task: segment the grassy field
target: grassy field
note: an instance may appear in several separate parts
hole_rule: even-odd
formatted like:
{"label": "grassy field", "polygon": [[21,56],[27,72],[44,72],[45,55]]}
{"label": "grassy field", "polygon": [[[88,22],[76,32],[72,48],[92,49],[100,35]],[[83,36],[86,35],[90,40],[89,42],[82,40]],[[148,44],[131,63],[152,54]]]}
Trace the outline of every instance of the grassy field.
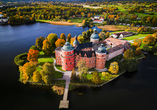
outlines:
{"label": "grassy field", "polygon": [[62,78],[63,77],[63,73],[56,71],[55,72],[53,78]]}
{"label": "grassy field", "polygon": [[60,70],[65,72],[65,70],[62,70],[62,66],[60,65],[56,65],[56,68]]}
{"label": "grassy field", "polygon": [[137,34],[139,35],[134,35],[130,37],[128,37],[122,38],[125,40],[134,40],[136,38],[142,39],[148,35],[151,35],[149,34]]}
{"label": "grassy field", "polygon": [[82,23],[82,21],[86,18],[77,18],[73,19],[68,19],[72,21],[70,22],[78,23]]}

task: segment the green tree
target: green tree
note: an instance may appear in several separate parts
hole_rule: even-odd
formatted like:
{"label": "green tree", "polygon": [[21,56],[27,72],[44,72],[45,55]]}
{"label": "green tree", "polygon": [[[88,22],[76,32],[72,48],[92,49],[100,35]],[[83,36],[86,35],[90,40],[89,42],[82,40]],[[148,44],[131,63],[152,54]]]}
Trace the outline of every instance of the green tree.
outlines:
{"label": "green tree", "polygon": [[85,40],[86,38],[86,31],[82,32],[82,36]]}
{"label": "green tree", "polygon": [[66,42],[66,37],[64,33],[61,33],[60,38],[60,39],[64,39]]}
{"label": "green tree", "polygon": [[48,40],[51,44],[53,48],[53,50],[56,48],[55,43],[58,39],[58,38],[57,34],[53,33],[52,33],[48,35],[47,38]]}
{"label": "green tree", "polygon": [[77,64],[79,75],[80,80],[84,81],[84,74],[85,76],[88,72],[88,68],[89,69],[86,64],[84,60],[79,60]]}
{"label": "green tree", "polygon": [[53,53],[54,47],[51,45],[50,40],[49,42],[46,38],[43,42],[43,47],[42,48],[43,52],[47,55],[51,55]]}
{"label": "green tree", "polygon": [[33,77],[32,78],[34,82],[40,82],[41,80],[41,75],[38,71],[34,71],[33,73]]}
{"label": "green tree", "polygon": [[45,37],[40,36],[42,37],[40,37],[36,39],[36,44],[34,44],[38,47],[36,48],[42,49],[44,38]]}
{"label": "green tree", "polygon": [[124,60],[124,66],[127,71],[130,72],[136,71],[138,69],[138,65],[136,59],[135,58],[131,58],[131,59]]}
{"label": "green tree", "polygon": [[90,37],[90,35],[91,35],[89,30],[87,30],[86,35],[87,39],[91,38]]}
{"label": "green tree", "polygon": [[71,81],[73,81],[77,80],[77,78],[75,69],[74,67],[71,73]]}
{"label": "green tree", "polygon": [[69,33],[67,37],[67,40],[70,44],[71,40],[71,34]]}
{"label": "green tree", "polygon": [[37,46],[33,45],[32,45],[29,50],[33,49],[34,50],[38,50]]}
{"label": "green tree", "polygon": [[53,64],[48,63],[46,62],[43,66],[43,70],[40,71],[41,77],[42,75],[42,80],[47,84],[51,83],[52,81],[53,76],[55,72],[55,70]]}
{"label": "green tree", "polygon": [[100,84],[102,82],[101,78],[102,77],[98,75],[100,74],[96,71],[94,71],[92,75],[92,84],[93,82],[96,86],[96,84]]}

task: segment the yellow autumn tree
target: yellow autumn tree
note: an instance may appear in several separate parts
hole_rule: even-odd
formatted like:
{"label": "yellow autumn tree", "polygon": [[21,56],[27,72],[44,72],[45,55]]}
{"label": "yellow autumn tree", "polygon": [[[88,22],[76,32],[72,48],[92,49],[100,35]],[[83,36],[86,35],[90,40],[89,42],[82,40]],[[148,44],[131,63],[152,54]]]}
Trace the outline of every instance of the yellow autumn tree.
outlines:
{"label": "yellow autumn tree", "polygon": [[34,82],[40,82],[41,80],[41,76],[39,72],[38,71],[34,71],[36,72],[33,72],[33,77],[32,78]]}
{"label": "yellow autumn tree", "polygon": [[51,43],[51,42],[46,39],[43,41],[43,47],[42,48],[43,52],[47,55],[51,55],[53,52],[53,47]]}
{"label": "yellow autumn tree", "polygon": [[137,38],[134,39],[134,43],[131,45],[136,48],[141,46],[142,40]]}
{"label": "yellow autumn tree", "polygon": [[119,70],[119,67],[117,62],[112,62],[110,65],[109,70],[107,70],[113,74],[117,74]]}
{"label": "yellow autumn tree", "polygon": [[125,60],[126,60],[130,59],[134,57],[134,53],[133,50],[128,49],[124,52],[124,56],[123,56]]}
{"label": "yellow autumn tree", "polygon": [[157,42],[156,41],[155,37],[150,36],[152,35],[147,35],[143,40],[143,44],[152,45],[153,45]]}

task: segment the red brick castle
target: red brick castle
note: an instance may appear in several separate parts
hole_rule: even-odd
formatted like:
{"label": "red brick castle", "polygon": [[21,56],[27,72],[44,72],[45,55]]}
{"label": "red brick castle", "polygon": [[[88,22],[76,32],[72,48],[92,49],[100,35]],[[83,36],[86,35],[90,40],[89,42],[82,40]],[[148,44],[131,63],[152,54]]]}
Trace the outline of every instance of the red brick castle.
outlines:
{"label": "red brick castle", "polygon": [[[130,48],[130,44],[126,41],[113,38],[108,38],[102,42],[100,44],[99,40],[99,36],[96,30],[95,28],[94,33],[93,33],[90,38],[90,42],[86,43],[84,43],[80,44],[77,39],[77,36],[75,36],[75,41],[73,42],[73,46],[71,46],[69,42],[66,42],[64,46],[57,47],[55,50],[56,64],[58,65],[62,65],[62,69],[67,71],[71,71],[77,64],[79,60],[84,60],[87,66],[90,68],[104,69],[105,67],[105,63],[106,61],[111,59],[118,55],[123,54],[123,53],[126,49]],[[105,47],[104,45],[105,43]]]}

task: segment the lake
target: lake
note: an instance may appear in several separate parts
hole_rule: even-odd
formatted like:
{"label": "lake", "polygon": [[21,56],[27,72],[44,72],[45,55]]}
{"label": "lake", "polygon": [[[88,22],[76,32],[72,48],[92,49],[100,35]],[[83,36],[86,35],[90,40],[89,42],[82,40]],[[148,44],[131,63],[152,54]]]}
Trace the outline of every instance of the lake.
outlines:
{"label": "lake", "polygon": [[[65,33],[66,37],[70,32],[73,37],[80,34],[88,29],[87,27],[83,28],[82,27],[54,25],[46,23],[34,23],[36,24],[24,25],[12,26],[8,25],[0,26],[0,88],[1,86],[0,93],[0,110],[58,110],[60,100],[62,100],[63,96],[59,96],[52,92],[50,87],[39,87],[20,83],[18,80],[19,78],[19,72],[17,67],[14,62],[14,57],[19,54],[28,51],[31,46],[35,44],[35,39],[40,36],[47,37],[48,34],[52,33],[56,33],[59,37],[61,33]],[[153,56],[152,54],[148,54],[146,59],[140,60],[140,64],[138,66],[138,71],[131,73],[126,73],[121,76],[115,80],[107,84],[100,88],[80,88],[69,92],[68,99],[70,101],[69,106],[69,110],[102,110],[100,109],[109,110],[156,110],[157,97],[156,92],[157,94],[157,56]],[[79,95],[78,93],[83,93],[83,95]],[[102,31],[98,29],[99,32]]]}

